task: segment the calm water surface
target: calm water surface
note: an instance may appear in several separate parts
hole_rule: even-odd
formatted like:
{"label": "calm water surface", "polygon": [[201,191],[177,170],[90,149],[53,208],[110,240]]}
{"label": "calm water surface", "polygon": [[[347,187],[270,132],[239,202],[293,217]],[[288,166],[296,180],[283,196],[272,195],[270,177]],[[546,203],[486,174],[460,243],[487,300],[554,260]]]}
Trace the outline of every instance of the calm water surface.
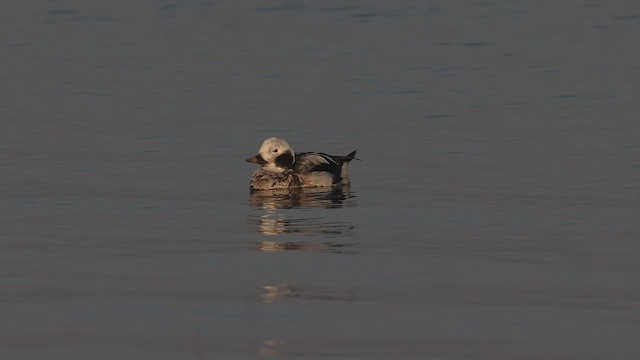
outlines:
{"label": "calm water surface", "polygon": [[[637,341],[640,330],[639,160],[640,10],[635,1],[322,1],[49,1],[7,3],[2,10],[0,140],[0,289],[0,351],[3,359],[217,359],[295,358],[370,359],[639,359]],[[255,167],[245,162],[268,136],[285,137],[296,151],[322,151],[342,156],[358,148],[350,187],[288,193],[249,193],[248,180]]]}

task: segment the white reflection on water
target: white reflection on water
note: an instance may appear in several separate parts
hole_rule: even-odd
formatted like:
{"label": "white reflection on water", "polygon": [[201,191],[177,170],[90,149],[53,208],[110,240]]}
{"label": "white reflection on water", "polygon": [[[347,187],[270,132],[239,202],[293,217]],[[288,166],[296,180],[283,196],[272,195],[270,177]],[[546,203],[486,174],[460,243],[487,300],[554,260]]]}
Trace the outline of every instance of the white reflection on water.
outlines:
{"label": "white reflection on water", "polygon": [[[250,197],[250,203],[260,211],[260,215],[250,214],[249,219],[250,228],[266,236],[281,236],[289,234],[329,237],[340,237],[351,236],[354,229],[353,225],[342,218],[336,218],[337,213],[331,213],[332,209],[337,209],[356,206],[355,194],[347,187],[329,189],[323,188],[284,190],[252,191]],[[268,240],[259,242],[259,250],[266,251],[295,250],[327,250],[334,251],[346,245],[330,241],[319,243],[314,243],[287,241]]]}

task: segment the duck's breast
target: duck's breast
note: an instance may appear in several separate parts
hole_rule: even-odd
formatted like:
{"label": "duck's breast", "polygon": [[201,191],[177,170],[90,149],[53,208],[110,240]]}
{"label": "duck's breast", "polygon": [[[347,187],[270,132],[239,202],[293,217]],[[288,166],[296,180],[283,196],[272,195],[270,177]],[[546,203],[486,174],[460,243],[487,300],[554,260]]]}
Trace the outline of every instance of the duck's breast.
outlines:
{"label": "duck's breast", "polygon": [[293,178],[287,174],[279,173],[271,171],[265,170],[262,168],[255,170],[250,182],[250,187],[257,190],[278,189],[284,189],[289,188],[292,182]]}

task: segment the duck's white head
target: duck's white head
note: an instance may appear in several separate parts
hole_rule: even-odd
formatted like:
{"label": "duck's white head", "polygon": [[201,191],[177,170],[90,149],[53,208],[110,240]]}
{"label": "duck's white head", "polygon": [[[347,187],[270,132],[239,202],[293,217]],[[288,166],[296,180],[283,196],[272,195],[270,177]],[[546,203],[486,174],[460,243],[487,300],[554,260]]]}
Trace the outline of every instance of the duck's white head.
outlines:
{"label": "duck's white head", "polygon": [[259,151],[259,154],[247,159],[248,162],[260,164],[266,167],[285,169],[293,165],[295,158],[293,150],[285,140],[275,137],[271,137],[264,141]]}

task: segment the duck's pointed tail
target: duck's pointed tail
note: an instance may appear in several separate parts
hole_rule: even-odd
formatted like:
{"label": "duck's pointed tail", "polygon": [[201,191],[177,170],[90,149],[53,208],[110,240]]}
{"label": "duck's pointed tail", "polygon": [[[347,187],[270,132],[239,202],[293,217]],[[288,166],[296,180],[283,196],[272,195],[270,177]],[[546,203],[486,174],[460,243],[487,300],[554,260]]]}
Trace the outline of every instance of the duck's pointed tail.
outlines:
{"label": "duck's pointed tail", "polygon": [[355,157],[357,150],[354,150],[354,151],[343,157],[343,158],[345,162],[349,162],[354,159],[357,160],[361,161],[361,159]]}

